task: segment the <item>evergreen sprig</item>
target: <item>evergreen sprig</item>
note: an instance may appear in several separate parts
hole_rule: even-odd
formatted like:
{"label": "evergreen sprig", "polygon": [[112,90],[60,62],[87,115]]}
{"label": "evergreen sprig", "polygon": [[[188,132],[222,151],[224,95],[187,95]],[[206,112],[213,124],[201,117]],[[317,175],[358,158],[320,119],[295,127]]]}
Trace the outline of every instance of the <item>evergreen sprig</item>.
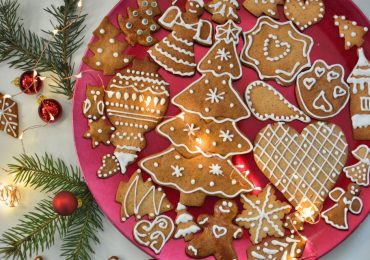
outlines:
{"label": "evergreen sprig", "polygon": [[[0,62],[7,61],[10,66],[16,68],[24,70],[30,70],[35,69],[40,72],[52,72],[52,79],[56,82],[52,85],[53,92],[67,96],[69,99],[73,97],[74,83],[72,76],[75,65],[72,61],[72,55],[78,50],[82,43],[83,37],[84,23],[86,15],[80,15],[77,4],[79,0],[64,0],[62,5],[57,7],[52,5],[44,10],[53,16],[51,23],[53,30],[43,32],[52,40],[41,37],[25,28],[18,13],[19,5],[18,0],[0,0]],[[54,29],[59,30],[54,36]]]}
{"label": "evergreen sprig", "polygon": [[75,167],[67,166],[61,159],[55,159],[50,155],[46,154],[41,157],[37,155],[31,156],[22,154],[16,159],[16,163],[8,165],[8,173],[14,176],[15,182],[23,182],[27,186],[47,192],[52,193],[56,193],[62,190],[67,190],[73,192],[76,196],[82,200],[82,205],[71,217],[64,217],[57,214],[53,210],[51,198],[41,201],[35,208],[35,210],[25,215],[18,225],[11,228],[0,236],[1,249],[0,247],[0,254],[8,259],[26,259],[32,255],[49,248],[53,245],[55,236],[58,234],[63,241],[61,255],[64,259],[77,260],[91,259],[91,255],[94,251],[91,244],[99,243],[97,233],[103,229],[102,222],[102,213],[93,198],[87,186],[83,181],[79,169]]}

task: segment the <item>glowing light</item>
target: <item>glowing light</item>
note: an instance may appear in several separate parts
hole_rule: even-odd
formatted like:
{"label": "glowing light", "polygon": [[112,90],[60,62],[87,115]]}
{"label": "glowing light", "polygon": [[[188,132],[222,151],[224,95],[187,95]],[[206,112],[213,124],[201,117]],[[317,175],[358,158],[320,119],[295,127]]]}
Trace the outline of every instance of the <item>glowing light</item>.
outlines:
{"label": "glowing light", "polygon": [[313,218],[314,214],[315,214],[314,209],[313,211],[311,207],[305,207],[307,208],[303,208],[301,211],[301,215],[303,219],[306,219]]}
{"label": "glowing light", "polygon": [[83,5],[83,2],[84,1],[80,0],[77,5],[80,9]]}
{"label": "glowing light", "polygon": [[21,140],[23,139],[23,132],[19,135],[18,139]]}
{"label": "glowing light", "polygon": [[82,72],[78,73],[80,74],[75,75],[75,78],[79,78],[78,79],[82,78]]}
{"label": "glowing light", "polygon": [[0,188],[0,200],[5,202],[5,204],[9,207],[15,207],[19,205],[20,195],[18,188],[14,185],[2,185],[1,183]]}
{"label": "glowing light", "polygon": [[239,164],[235,166],[238,168],[243,169],[245,168],[245,165],[241,164]]}
{"label": "glowing light", "polygon": [[55,36],[58,34],[59,30],[58,29],[54,29],[52,33],[53,33],[54,37]]}

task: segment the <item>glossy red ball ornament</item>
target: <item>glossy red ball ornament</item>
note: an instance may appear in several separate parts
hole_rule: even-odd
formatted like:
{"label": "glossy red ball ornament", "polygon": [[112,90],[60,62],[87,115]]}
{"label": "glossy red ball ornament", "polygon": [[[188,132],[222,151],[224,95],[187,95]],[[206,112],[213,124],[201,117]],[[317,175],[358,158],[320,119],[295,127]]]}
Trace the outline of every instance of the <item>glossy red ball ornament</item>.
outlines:
{"label": "glossy red ball ornament", "polygon": [[53,99],[45,99],[44,97],[40,97],[39,100],[39,104],[38,113],[40,117],[44,122],[49,123],[53,123],[57,121],[61,118],[62,114],[62,107],[59,102]]}
{"label": "glossy red ball ornament", "polygon": [[62,216],[69,216],[73,214],[76,210],[78,207],[78,201],[74,194],[70,192],[66,191],[61,191],[63,192],[59,192],[54,198],[53,201],[53,205],[54,211],[58,214]]}
{"label": "glossy red ball ornament", "polygon": [[19,81],[19,86],[22,92],[26,94],[31,95],[39,93],[42,88],[43,84],[43,82],[40,77],[40,73],[39,75],[36,71],[26,71],[20,76]]}

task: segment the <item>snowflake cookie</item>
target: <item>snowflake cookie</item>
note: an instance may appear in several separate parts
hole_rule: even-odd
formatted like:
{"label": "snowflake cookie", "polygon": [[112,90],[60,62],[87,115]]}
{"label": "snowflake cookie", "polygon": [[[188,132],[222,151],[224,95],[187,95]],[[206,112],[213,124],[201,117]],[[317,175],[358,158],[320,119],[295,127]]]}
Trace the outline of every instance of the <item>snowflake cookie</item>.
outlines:
{"label": "snowflake cookie", "polygon": [[310,57],[310,53],[313,46],[313,39],[297,30],[291,22],[278,22],[269,17],[264,16],[259,18],[256,25],[249,31],[244,33],[244,39],[245,45],[241,55],[241,60],[245,65],[253,67],[258,73],[261,80],[272,79],[285,86],[292,84],[300,72],[311,65]]}
{"label": "snowflake cookie", "polygon": [[292,207],[288,204],[280,201],[276,199],[275,192],[272,185],[268,185],[257,195],[241,195],[241,199],[244,209],[241,214],[238,215],[235,221],[238,225],[247,229],[248,229],[251,236],[251,240],[253,244],[258,244],[261,240],[267,236],[282,237],[284,236],[284,228],[282,219],[284,219],[285,215],[289,213]]}

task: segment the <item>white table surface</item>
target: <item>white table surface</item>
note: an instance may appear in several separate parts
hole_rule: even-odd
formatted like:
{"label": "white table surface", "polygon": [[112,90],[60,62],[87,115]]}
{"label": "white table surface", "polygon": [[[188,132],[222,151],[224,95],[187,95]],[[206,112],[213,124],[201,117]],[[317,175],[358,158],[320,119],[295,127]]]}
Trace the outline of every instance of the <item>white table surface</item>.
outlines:
{"label": "white table surface", "polygon": [[[46,87],[43,94],[51,98],[56,98],[62,103],[64,111],[63,119],[55,125],[25,133],[24,140],[27,154],[36,153],[42,155],[45,151],[63,159],[68,163],[77,165],[77,160],[73,142],[72,127],[71,101],[67,101],[59,96],[49,93],[50,88]],[[144,260],[149,258],[116,230],[108,220],[104,218],[104,232],[99,234],[101,244],[94,247],[96,253],[93,258],[101,260],[106,259],[113,255],[119,256],[121,260],[126,259]],[[333,259],[340,260],[352,259],[361,260],[369,259],[370,231],[370,218],[368,217],[358,229],[347,240],[322,259],[329,260]],[[27,212],[33,210],[34,205],[47,195],[20,186],[22,197],[20,206],[12,209],[0,204],[0,233],[17,223],[18,218]],[[31,29],[36,32],[40,32],[40,29],[51,30],[48,16],[42,10],[50,3],[60,4],[61,0],[47,0],[42,1],[28,0],[21,0],[20,14],[24,21],[25,27]],[[78,65],[81,60],[87,42],[100,21],[118,1],[114,0],[84,0],[84,10],[89,14],[86,21],[87,27],[84,47],[75,55],[74,59]],[[21,128],[40,123],[37,113],[37,103],[34,96],[18,95],[17,99],[20,109]],[[0,167],[12,162],[12,157],[22,153],[20,141],[8,137],[0,133]],[[12,86],[10,82],[22,72],[18,70],[10,69],[3,62],[0,66],[0,91],[4,93],[16,93],[17,89]],[[60,242],[57,238],[55,245],[45,252],[39,253],[47,260],[54,260],[59,259]],[[370,0],[354,0],[366,13],[370,18]],[[0,170],[0,183],[10,183],[11,179]]]}

